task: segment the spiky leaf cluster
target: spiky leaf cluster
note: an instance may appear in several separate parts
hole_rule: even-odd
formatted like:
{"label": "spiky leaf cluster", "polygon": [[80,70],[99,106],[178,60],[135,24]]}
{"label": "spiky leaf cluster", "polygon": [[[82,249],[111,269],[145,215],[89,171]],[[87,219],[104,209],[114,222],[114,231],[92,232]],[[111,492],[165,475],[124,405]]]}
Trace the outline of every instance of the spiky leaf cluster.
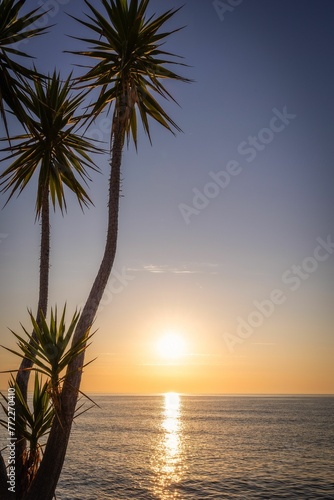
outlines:
{"label": "spiky leaf cluster", "polygon": [[46,376],[49,381],[49,385],[50,393],[55,402],[58,397],[60,390],[60,385],[63,379],[62,373],[73,359],[81,354],[88,346],[87,342],[92,336],[87,334],[77,343],[70,346],[71,339],[79,318],[79,313],[75,312],[67,329],[65,323],[66,306],[65,306],[59,320],[57,312],[57,308],[51,310],[51,314],[50,323],[48,324],[43,314],[41,314],[41,320],[39,325],[31,312],[29,313],[32,325],[36,338],[21,325],[27,338],[23,337],[11,330],[13,334],[18,340],[19,352],[4,346],[4,348],[22,358],[26,357],[32,361],[35,365],[34,370]]}
{"label": "spiky leaf cluster", "polygon": [[11,138],[13,144],[4,150],[10,154],[1,161],[16,158],[12,163],[1,175],[2,190],[10,193],[8,200],[16,193],[20,194],[30,180],[36,170],[39,170],[38,189],[36,203],[36,216],[40,215],[42,207],[44,187],[49,186],[51,198],[54,208],[57,202],[61,210],[66,210],[66,202],[64,190],[64,185],[74,192],[81,206],[86,205],[91,201],[80,180],[89,180],[87,168],[98,170],[88,153],[100,153],[101,149],[96,147],[88,140],[83,138],[76,129],[82,117],[75,114],[84,100],[85,93],[72,95],[72,88],[71,75],[63,82],[59,73],[54,72],[45,82],[38,79],[34,80],[33,87],[27,84],[25,88],[25,105],[32,115],[32,129],[27,133]]}
{"label": "spiky leaf cluster", "polygon": [[[48,435],[51,429],[55,413],[53,405],[50,398],[48,381],[42,382],[36,372],[35,376],[34,387],[31,409],[23,396],[17,383],[13,377],[9,384],[15,391],[16,407],[21,410],[16,412],[15,421],[15,428],[23,438],[25,438],[29,444],[28,448],[25,450],[23,462],[27,471],[27,475],[30,480],[35,476],[42,458],[42,449],[43,445],[41,441]],[[9,414],[8,409],[8,399],[2,394],[1,394],[6,404],[0,403],[7,418],[7,422],[1,418],[0,423],[3,427],[7,428],[8,418]]]}
{"label": "spiky leaf cluster", "polygon": [[41,35],[46,31],[46,27],[37,27],[36,22],[46,13],[37,8],[32,10],[25,14],[20,16],[20,11],[26,0],[0,0],[0,108],[0,115],[4,123],[8,136],[8,129],[5,108],[6,103],[19,120],[26,125],[29,118],[22,105],[22,101],[24,101],[23,91],[24,85],[24,78],[32,79],[37,73],[27,68],[13,59],[13,56],[30,58],[28,54],[18,49],[18,44],[26,41],[35,36]]}
{"label": "spiky leaf cluster", "polygon": [[[31,448],[36,448],[40,439],[48,433],[51,427],[54,415],[54,409],[50,401],[49,386],[47,380],[43,383],[39,378],[37,372],[35,375],[32,405],[31,409],[23,397],[18,385],[13,378],[9,385],[9,386],[15,389],[15,397],[20,405],[20,411],[16,415],[15,426],[20,428],[21,433],[29,442]],[[8,417],[8,407],[6,404],[0,403],[7,417]],[[1,419],[0,424],[7,428],[7,422]],[[8,399],[2,394],[3,399],[8,403]]]}
{"label": "spiky leaf cluster", "polygon": [[92,115],[95,119],[103,109],[114,104],[114,117],[122,113],[123,127],[128,139],[132,138],[137,146],[137,112],[138,112],[145,131],[150,139],[149,117],[153,119],[172,132],[180,129],[177,125],[168,115],[157,101],[155,95],[174,100],[171,95],[161,81],[165,79],[187,82],[191,81],[168,69],[169,65],[186,65],[173,61],[174,54],[164,51],[161,47],[168,36],[179,30],[167,31],[159,31],[163,26],[179,9],[171,9],[159,16],[147,17],[147,8],[150,0],[101,0],[105,12],[100,13],[90,2],[84,0],[90,11],[86,20],[77,19],[81,24],[93,31],[97,35],[94,39],[84,38],[79,38],[90,46],[90,50],[74,52],[73,53],[100,60],[81,78],[81,82],[88,82],[91,87],[100,87],[100,93],[92,108]]}

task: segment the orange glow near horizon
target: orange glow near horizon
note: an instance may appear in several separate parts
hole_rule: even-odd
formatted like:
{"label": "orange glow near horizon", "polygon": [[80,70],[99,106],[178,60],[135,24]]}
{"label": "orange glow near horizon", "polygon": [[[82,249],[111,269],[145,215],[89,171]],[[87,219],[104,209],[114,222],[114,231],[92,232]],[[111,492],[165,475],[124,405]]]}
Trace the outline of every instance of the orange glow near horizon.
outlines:
{"label": "orange glow near horizon", "polygon": [[[173,318],[173,326],[166,328],[166,319],[144,323],[140,329],[137,322],[137,335],[132,334],[136,329],[132,318],[126,330],[124,326],[124,315],[115,322],[115,334],[105,325],[101,325],[86,353],[86,363],[95,358],[94,362],[86,366],[83,374],[81,390],[86,393],[142,394],[180,393],[185,394],[333,394],[334,369],[330,350],[318,345],[316,358],[311,344],[297,340],[305,335],[305,330],[294,330],[295,344],[291,349],[291,335],[280,335],[279,342],[270,342],[270,336],[276,335],[276,330],[281,331],[279,321],[255,332],[251,338],[236,346],[234,352],[228,352],[219,331],[215,329],[213,323],[209,324],[207,317],[196,325],[192,318],[182,319],[181,314],[179,322]],[[2,352],[0,356],[0,363],[5,371],[14,368],[18,363],[15,356]],[[8,386],[8,374],[0,374],[0,388],[4,391]],[[16,347],[13,339],[11,347]]]}

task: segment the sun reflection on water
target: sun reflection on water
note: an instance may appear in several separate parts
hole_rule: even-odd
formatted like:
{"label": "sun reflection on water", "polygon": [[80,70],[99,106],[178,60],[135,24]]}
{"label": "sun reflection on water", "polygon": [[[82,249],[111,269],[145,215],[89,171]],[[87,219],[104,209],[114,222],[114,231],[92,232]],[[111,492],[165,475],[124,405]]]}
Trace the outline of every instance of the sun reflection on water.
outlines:
{"label": "sun reflection on water", "polygon": [[174,486],[181,481],[184,467],[182,457],[182,430],[181,407],[181,399],[179,394],[175,393],[166,393],[164,396],[163,409],[162,407],[161,437],[157,447],[154,459],[154,470],[156,474],[157,481],[155,485],[154,492],[163,500],[181,498]]}

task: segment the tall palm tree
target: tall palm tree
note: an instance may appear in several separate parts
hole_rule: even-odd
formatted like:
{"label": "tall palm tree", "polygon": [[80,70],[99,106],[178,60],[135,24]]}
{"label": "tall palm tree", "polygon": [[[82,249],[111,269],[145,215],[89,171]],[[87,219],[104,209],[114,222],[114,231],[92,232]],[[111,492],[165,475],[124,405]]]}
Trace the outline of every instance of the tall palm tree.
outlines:
{"label": "tall palm tree", "polygon": [[[150,119],[154,120],[170,131],[180,130],[156,100],[156,96],[174,100],[161,81],[167,79],[185,82],[189,81],[166,67],[172,64],[183,64],[170,59],[174,55],[162,50],[161,45],[169,35],[178,30],[169,31],[159,31],[178,9],[170,10],[159,16],[147,17],[148,0],[100,0],[105,12],[100,13],[90,2],[84,0],[90,11],[85,20],[77,20],[95,33],[95,39],[80,39],[92,46],[89,50],[76,53],[99,61],[80,80],[94,88],[100,88],[99,95],[91,110],[92,119],[96,118],[103,110],[113,108],[110,148],[111,152],[109,191],[107,239],[101,264],[80,318],[73,339],[74,344],[85,336],[92,324],[110,274],[116,252],[120,187],[121,160],[125,139],[132,139],[137,144],[137,114],[150,140]],[[83,353],[69,364],[62,391],[60,418],[54,420],[41,465],[27,496],[27,500],[51,500],[63,465],[81,380],[84,357]]]}
{"label": "tall palm tree", "polygon": [[[9,192],[8,202],[15,193],[21,193],[35,173],[38,173],[38,185],[36,203],[36,219],[41,221],[40,277],[39,282],[39,297],[37,311],[37,323],[46,316],[48,297],[50,257],[50,200],[54,208],[58,204],[62,213],[66,210],[66,203],[64,185],[73,191],[81,207],[88,205],[91,201],[81,182],[88,178],[87,168],[98,170],[88,153],[101,151],[77,133],[82,116],[75,114],[85,98],[85,93],[72,93],[71,75],[65,81],[61,81],[60,75],[54,72],[52,76],[47,77],[44,82],[35,79],[32,86],[26,85],[25,94],[25,104],[31,116],[30,130],[24,134],[11,138],[11,146],[4,149],[10,154],[2,160],[15,159],[0,176],[1,191]],[[21,363],[16,380],[25,401],[27,400],[27,391],[30,369],[34,362],[26,356]],[[17,455],[17,469],[19,472],[25,449],[25,440],[18,436]]]}
{"label": "tall palm tree", "polygon": [[87,168],[98,170],[88,153],[101,152],[93,144],[79,135],[77,130],[83,117],[75,114],[85,98],[85,93],[73,94],[72,89],[71,75],[64,81],[60,79],[60,74],[55,72],[45,79],[45,83],[37,79],[33,82],[33,86],[26,84],[25,91],[25,105],[31,116],[32,130],[25,133],[11,138],[12,145],[4,149],[10,154],[0,161],[15,159],[0,175],[0,181],[1,191],[10,193],[6,204],[15,193],[20,194],[37,171],[38,173],[38,182],[36,202],[36,219],[41,220],[40,286],[37,316],[41,313],[46,316],[47,309],[50,243],[50,223],[49,219],[50,199],[55,210],[57,203],[62,213],[67,210],[64,185],[74,192],[81,207],[88,205],[91,201],[81,182],[89,179]]}
{"label": "tall palm tree", "polygon": [[13,59],[13,56],[24,58],[30,58],[28,54],[18,49],[18,43],[26,41],[30,38],[45,33],[46,27],[36,27],[36,21],[46,13],[43,11],[39,12],[39,8],[33,10],[21,16],[19,14],[26,0],[0,0],[0,105],[0,117],[4,124],[7,137],[9,134],[5,106],[6,104],[16,116],[20,122],[26,126],[30,123],[29,115],[26,114],[23,104],[24,96],[23,91],[25,82],[25,78],[31,79],[36,76],[36,72],[20,64]]}

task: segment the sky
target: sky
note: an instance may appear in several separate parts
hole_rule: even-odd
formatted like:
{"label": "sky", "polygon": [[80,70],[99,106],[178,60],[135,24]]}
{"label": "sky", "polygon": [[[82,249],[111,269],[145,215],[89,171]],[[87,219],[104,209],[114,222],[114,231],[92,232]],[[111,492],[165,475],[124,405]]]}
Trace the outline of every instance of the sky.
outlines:
{"label": "sky", "polygon": [[[183,56],[188,67],[179,68],[183,75],[194,80],[194,84],[166,83],[179,105],[163,102],[167,111],[182,129],[175,137],[158,125],[152,124],[152,146],[141,130],[137,153],[131,144],[123,155],[119,237],[116,261],[94,325],[97,331],[85,359],[97,358],[84,372],[82,388],[86,392],[135,393],[267,394],[333,394],[334,384],[333,352],[334,245],[333,98],[334,78],[334,6],[332,0],[241,0],[211,1],[203,0],[158,2],[150,1],[151,13],[184,5],[167,27],[187,26],[169,39],[165,49]],[[96,159],[103,173],[92,175],[89,192],[95,206],[82,212],[68,192],[68,212],[63,218],[57,210],[51,221],[50,305],[62,308],[66,301],[70,317],[77,306],[82,307],[99,266],[105,241],[108,173],[108,154]],[[9,328],[21,334],[20,323],[29,326],[27,308],[36,309],[38,293],[39,227],[34,215],[36,184],[34,180],[18,199],[13,199],[0,213],[1,345],[16,346]],[[66,35],[91,36],[66,13],[82,17],[87,10],[83,2],[71,0],[27,1],[25,8],[50,8],[41,23],[55,24],[44,37],[30,41],[22,48],[36,57],[35,63],[41,72],[52,72],[56,66],[64,76],[83,71],[74,65],[84,61],[62,51],[84,49],[84,45]],[[110,116],[103,115],[87,130],[88,137],[109,142]],[[1,370],[16,368],[19,360],[2,349],[0,353]],[[7,385],[8,374],[0,376],[0,388]],[[10,127],[17,134],[15,120]],[[1,207],[7,198],[1,194]]]}

